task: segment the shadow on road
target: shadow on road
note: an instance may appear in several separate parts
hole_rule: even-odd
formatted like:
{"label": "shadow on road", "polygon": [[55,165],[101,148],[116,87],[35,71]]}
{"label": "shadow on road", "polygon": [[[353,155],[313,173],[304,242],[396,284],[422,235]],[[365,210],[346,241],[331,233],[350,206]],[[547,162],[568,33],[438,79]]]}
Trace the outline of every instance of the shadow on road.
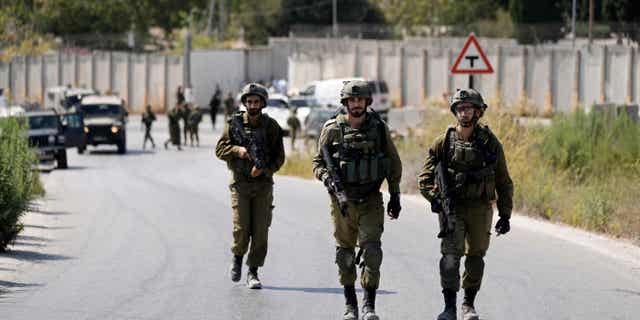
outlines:
{"label": "shadow on road", "polygon": [[30,212],[39,214],[55,216],[53,215],[69,215],[72,213],[66,212],[52,211],[44,210],[37,208],[33,208],[35,209],[30,210]]}
{"label": "shadow on road", "polygon": [[[344,290],[343,288],[322,288],[300,287],[283,287],[267,286],[263,286],[263,290],[285,291],[300,292],[310,293],[325,294],[343,294]],[[378,290],[376,294],[384,295],[388,295],[397,294],[397,292],[393,291],[382,290]],[[355,289],[359,292],[362,292],[362,289]]]}
{"label": "shadow on road", "polygon": [[95,155],[107,155],[126,156],[136,156],[150,154],[154,154],[155,152],[151,150],[144,150],[128,149],[126,153],[124,154],[120,154],[115,150],[91,150],[88,154]]}
{"label": "shadow on road", "polygon": [[623,293],[629,295],[640,296],[640,291],[625,289],[613,289],[612,291],[620,293]]}
{"label": "shadow on road", "polygon": [[52,240],[45,238],[36,236],[32,236],[18,235],[16,239],[17,240],[35,241],[48,242]]}
{"label": "shadow on road", "polygon": [[73,258],[67,256],[54,254],[48,254],[34,251],[24,250],[11,250],[7,252],[0,253],[0,257],[12,258],[17,260],[28,261],[36,261],[34,262],[43,261],[49,261],[68,260]]}
{"label": "shadow on road", "polygon": [[7,281],[0,280],[0,292],[2,292],[1,289],[1,287],[8,288],[22,288],[35,287],[42,286],[41,284],[23,283],[19,283],[15,282]]}
{"label": "shadow on road", "polygon": [[[4,298],[4,295],[10,292],[11,291],[6,289],[13,289],[17,288],[22,289],[33,287],[38,287],[43,285],[40,284],[22,283],[7,281],[0,280],[0,300]],[[17,290],[20,291],[22,290]]]}
{"label": "shadow on road", "polygon": [[35,225],[25,224],[24,227],[27,228],[43,229],[54,230],[60,230],[73,229],[73,227],[64,227],[66,226],[54,227],[47,226]]}

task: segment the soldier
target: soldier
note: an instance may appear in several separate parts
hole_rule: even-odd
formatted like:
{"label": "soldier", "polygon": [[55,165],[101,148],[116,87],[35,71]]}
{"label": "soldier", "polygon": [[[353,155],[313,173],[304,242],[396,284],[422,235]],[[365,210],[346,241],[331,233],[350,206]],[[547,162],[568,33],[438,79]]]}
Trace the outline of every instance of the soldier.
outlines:
{"label": "soldier", "polygon": [[147,105],[146,109],[142,116],[141,121],[144,124],[145,128],[145,134],[143,144],[143,151],[146,147],[147,140],[150,140],[152,144],[152,149],[156,147],[155,143],[150,133],[151,131],[152,124],[155,120],[156,122],[156,117],[154,113],[151,108],[151,105]]}
{"label": "soldier", "polygon": [[181,147],[180,126],[179,124],[181,109],[181,105],[176,103],[176,106],[167,114],[169,123],[169,139],[165,141],[164,145],[165,149],[168,149],[168,145],[170,142],[174,145],[176,145],[178,150],[182,150]]}
{"label": "soldier", "polygon": [[430,202],[433,211],[443,214],[441,197],[436,183],[436,167],[442,161],[445,185],[452,187],[451,200],[454,205],[453,215],[455,223],[451,229],[441,223],[441,248],[440,273],[445,305],[444,311],[438,316],[437,320],[456,320],[456,295],[460,288],[460,276],[459,272],[461,256],[465,255],[465,271],[462,278],[462,286],[464,290],[464,299],[462,304],[463,320],[479,319],[474,305],[474,301],[481,284],[484,268],[484,257],[489,245],[493,212],[492,205],[497,193],[497,206],[500,217],[494,229],[498,235],[505,234],[511,229],[509,221],[512,209],[513,184],[509,175],[502,145],[488,127],[478,122],[487,108],[480,94],[471,88],[456,91],[451,100],[450,109],[457,120],[457,125],[449,127],[444,134],[438,137],[428,151],[425,163],[418,179],[421,193]]}
{"label": "soldier", "polygon": [[301,124],[298,118],[297,117],[297,110],[296,106],[291,108],[289,117],[287,119],[287,124],[289,128],[289,134],[291,141],[291,149],[295,151],[295,142],[296,138],[301,126]]}
{"label": "soldier", "polygon": [[212,128],[215,129],[216,118],[221,102],[222,98],[222,94],[220,89],[218,85],[216,85],[215,93],[214,94],[211,99],[209,103],[210,111],[210,115],[212,124]]}
{"label": "soldier", "polygon": [[[247,110],[236,114],[229,120],[216,146],[216,156],[225,161],[232,172],[232,178],[230,186],[233,212],[233,244],[231,250],[234,256],[230,269],[231,280],[235,282],[240,281],[242,260],[250,244],[249,253],[246,263],[250,269],[247,275],[247,288],[260,289],[262,285],[258,277],[258,268],[263,266],[267,252],[268,233],[272,218],[273,202],[273,174],[281,168],[285,158],[282,134],[282,130],[276,121],[261,112],[268,98],[267,90],[259,84],[251,83],[243,87],[241,99]],[[255,143],[249,145],[238,140],[250,140]]]}
{"label": "soldier", "polygon": [[225,120],[226,122],[228,118],[232,116],[235,111],[234,103],[234,99],[232,94],[233,93],[229,92],[226,99],[224,100],[225,112]]}
{"label": "soldier", "polygon": [[178,86],[176,92],[176,103],[180,105],[181,105],[185,102],[185,98],[184,91],[182,87],[183,86]]}
{"label": "soldier", "polygon": [[[380,269],[382,258],[381,239],[384,221],[384,211],[382,195],[379,189],[384,179],[387,179],[390,200],[387,206],[387,215],[393,220],[398,218],[400,211],[400,187],[402,165],[386,124],[373,112],[367,112],[367,108],[372,102],[371,93],[365,81],[352,81],[345,84],[340,94],[341,102],[346,108],[347,114],[340,114],[325,123],[320,135],[318,152],[313,159],[314,173],[316,178],[322,181],[328,186],[338,179],[344,187],[347,200],[345,209],[334,192],[330,191],[331,209],[336,245],[336,257],[335,261],[338,266],[339,280],[344,289],[346,308],[343,319],[348,320],[358,319],[358,309],[355,288],[357,261],[362,253],[363,261],[362,265],[361,282],[364,292],[362,319],[369,320],[378,320],[375,310],[375,299],[380,277]],[[329,151],[331,163],[324,162],[323,148]],[[332,176],[328,168],[337,169],[339,177]],[[356,259],[355,249],[357,245],[360,249]]]}
{"label": "soldier", "polygon": [[202,112],[199,107],[195,107],[197,108],[194,108],[189,117],[188,123],[189,127],[189,131],[188,129],[190,136],[191,144],[192,148],[194,144],[194,137],[197,143],[196,144],[199,148],[199,124],[202,120]]}
{"label": "soldier", "polygon": [[192,112],[190,103],[184,103],[181,108],[180,113],[179,115],[183,122],[183,129],[184,143],[185,147],[188,143],[188,141],[187,140],[191,138],[189,131],[190,127],[189,126],[189,119]]}

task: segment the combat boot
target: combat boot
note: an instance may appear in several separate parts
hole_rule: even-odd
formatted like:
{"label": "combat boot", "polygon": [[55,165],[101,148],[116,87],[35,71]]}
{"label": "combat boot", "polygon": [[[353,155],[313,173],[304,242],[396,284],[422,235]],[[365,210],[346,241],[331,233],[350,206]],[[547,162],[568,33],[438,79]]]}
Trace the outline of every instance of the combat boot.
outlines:
{"label": "combat boot", "polygon": [[444,297],[445,307],[444,311],[438,316],[437,320],[457,320],[456,301],[456,291],[449,289],[445,289],[442,291]]}
{"label": "combat boot", "polygon": [[250,289],[261,289],[262,285],[258,277],[257,267],[250,267],[247,276],[247,287]]}
{"label": "combat boot", "polygon": [[362,320],[379,320],[379,318],[375,312],[375,307],[376,289],[365,289],[364,292],[363,304],[362,313]]}
{"label": "combat boot", "polygon": [[346,303],[345,308],[344,317],[343,315],[343,320],[358,320],[358,313],[357,298],[355,288],[352,284],[351,286],[344,286],[344,294]]}
{"label": "combat boot", "polygon": [[462,305],[463,320],[479,320],[479,317],[476,311],[474,306],[474,302],[476,295],[478,291],[478,288],[465,288],[464,299]]}
{"label": "combat boot", "polygon": [[237,282],[241,279],[242,265],[242,261],[243,257],[242,256],[234,255],[232,263],[230,267],[230,271],[229,271],[231,279],[233,282]]}

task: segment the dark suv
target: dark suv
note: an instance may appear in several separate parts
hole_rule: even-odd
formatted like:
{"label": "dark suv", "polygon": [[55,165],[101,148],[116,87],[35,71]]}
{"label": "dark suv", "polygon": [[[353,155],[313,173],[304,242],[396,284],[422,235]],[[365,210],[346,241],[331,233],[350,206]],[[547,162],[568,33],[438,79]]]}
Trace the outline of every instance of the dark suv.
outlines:
{"label": "dark suv", "polygon": [[61,122],[60,116],[52,110],[50,111],[41,111],[27,112],[25,115],[28,126],[28,134],[29,144],[36,149],[38,160],[43,161],[49,161],[56,160],[58,168],[67,168],[66,139],[64,132],[64,128]]}
{"label": "dark suv", "polygon": [[118,153],[122,154],[126,153],[126,122],[128,113],[125,109],[121,98],[114,96],[88,96],[82,99],[79,109],[84,118],[84,130],[87,135],[87,144],[95,146],[105,144],[117,146]]}

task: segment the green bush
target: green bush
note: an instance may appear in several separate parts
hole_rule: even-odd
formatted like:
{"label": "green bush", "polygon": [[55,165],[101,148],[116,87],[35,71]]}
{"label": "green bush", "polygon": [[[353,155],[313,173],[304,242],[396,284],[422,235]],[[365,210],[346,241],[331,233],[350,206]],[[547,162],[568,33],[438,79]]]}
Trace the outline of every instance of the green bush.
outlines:
{"label": "green bush", "polygon": [[617,116],[611,113],[593,112],[586,114],[582,110],[569,115],[558,116],[553,120],[553,124],[543,140],[541,146],[541,155],[555,167],[564,170],[568,170],[578,178],[583,178],[598,175],[609,175],[613,172],[623,170],[634,175],[640,173],[639,161],[640,157],[640,126],[632,121],[624,114]]}
{"label": "green bush", "polygon": [[28,141],[25,137],[25,128],[12,118],[0,118],[0,252],[5,250],[23,228],[19,218],[29,209],[32,202],[38,195],[43,193],[37,172],[32,170],[32,165],[35,160],[35,155],[28,145]]}

